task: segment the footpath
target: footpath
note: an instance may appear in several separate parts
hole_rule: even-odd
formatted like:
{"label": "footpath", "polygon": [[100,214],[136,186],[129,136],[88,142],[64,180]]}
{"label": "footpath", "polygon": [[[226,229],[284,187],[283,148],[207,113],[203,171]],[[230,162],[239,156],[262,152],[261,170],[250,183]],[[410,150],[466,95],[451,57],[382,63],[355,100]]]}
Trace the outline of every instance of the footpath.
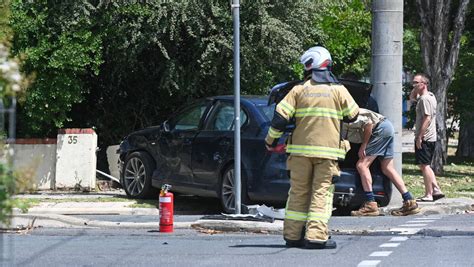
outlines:
{"label": "footpath", "polygon": [[[102,228],[111,229],[115,228],[140,229],[159,230],[159,210],[153,207],[147,208],[136,207],[136,202],[132,200],[128,201],[124,197],[124,201],[107,201],[106,198],[123,197],[123,193],[112,192],[98,193],[47,193],[16,196],[20,198],[31,199],[38,198],[48,199],[48,202],[40,202],[25,213],[15,208],[10,226],[3,227],[3,231],[15,232],[27,231],[38,227],[49,228]],[[253,220],[252,218],[236,219],[229,216],[220,216],[217,211],[212,215],[201,215],[198,210],[187,212],[179,212],[174,218],[174,229],[195,229],[201,231],[229,231],[263,233],[283,233],[283,220],[274,220],[273,222]],[[444,198],[433,202],[419,202],[421,212],[415,216],[439,215],[473,213],[474,200],[470,198]],[[332,231],[350,233],[363,232],[367,234],[367,226],[348,229],[342,226],[338,229],[332,229]],[[382,214],[388,217],[390,209],[398,207],[394,202],[394,206],[381,208]]]}

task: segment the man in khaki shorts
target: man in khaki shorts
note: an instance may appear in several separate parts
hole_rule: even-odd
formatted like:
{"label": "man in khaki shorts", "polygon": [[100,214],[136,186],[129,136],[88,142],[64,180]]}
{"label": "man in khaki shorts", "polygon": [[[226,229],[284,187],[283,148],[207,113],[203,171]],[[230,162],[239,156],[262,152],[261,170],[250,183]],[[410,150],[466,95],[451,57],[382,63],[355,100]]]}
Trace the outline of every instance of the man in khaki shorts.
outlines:
{"label": "man in khaki shorts", "polygon": [[373,191],[372,184],[372,176],[370,170],[371,165],[378,157],[380,160],[382,172],[390,179],[402,196],[403,200],[403,205],[401,208],[391,211],[391,214],[395,216],[403,216],[420,213],[420,210],[416,202],[411,194],[407,189],[403,180],[394,167],[394,129],[392,123],[382,115],[367,109],[360,108],[357,120],[352,123],[344,124],[345,128],[342,133],[347,133],[347,139],[353,143],[361,143],[358,153],[359,159],[356,165],[358,171],[360,175],[361,181],[367,201],[362,206],[359,210],[350,212],[352,216],[378,216],[380,213]]}

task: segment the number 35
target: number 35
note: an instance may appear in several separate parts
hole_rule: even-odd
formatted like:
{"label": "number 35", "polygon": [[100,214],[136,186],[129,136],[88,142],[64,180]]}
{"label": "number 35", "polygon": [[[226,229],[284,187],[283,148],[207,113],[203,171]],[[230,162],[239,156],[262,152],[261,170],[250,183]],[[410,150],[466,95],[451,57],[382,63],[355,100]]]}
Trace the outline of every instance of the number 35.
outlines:
{"label": "number 35", "polygon": [[77,144],[77,136],[68,136],[68,144]]}

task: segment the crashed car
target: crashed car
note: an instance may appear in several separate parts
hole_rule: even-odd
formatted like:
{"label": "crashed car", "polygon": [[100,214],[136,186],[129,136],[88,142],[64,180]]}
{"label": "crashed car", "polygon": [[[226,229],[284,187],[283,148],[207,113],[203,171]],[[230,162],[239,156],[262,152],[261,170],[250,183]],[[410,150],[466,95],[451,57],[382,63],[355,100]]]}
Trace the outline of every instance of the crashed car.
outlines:
{"label": "crashed car", "polygon": [[[215,96],[198,100],[185,106],[160,125],[136,131],[124,138],[118,149],[120,161],[120,175],[121,183],[127,195],[132,198],[156,198],[160,187],[164,184],[172,184],[172,191],[180,193],[219,198],[225,212],[231,213],[235,210],[234,193],[234,96]],[[283,89],[266,96],[241,96],[241,103],[241,200],[243,204],[260,203],[281,204],[286,201],[290,185],[286,162],[287,156],[284,151],[277,153],[270,153],[266,151],[264,143],[274,112],[276,99],[284,94]],[[340,162],[341,175],[333,179],[335,184],[334,203],[336,210],[345,213],[358,208],[365,200],[363,189],[355,165],[358,159],[359,144],[351,144],[352,148],[348,153],[344,162]],[[379,162],[371,165],[373,180],[373,189],[376,199],[380,206],[388,205],[392,190],[390,180],[381,173]],[[369,84],[352,81],[342,81],[357,102],[362,107],[369,107],[369,97],[371,88]],[[279,142],[284,143],[286,138],[281,138]],[[291,125],[287,133],[291,133]]]}

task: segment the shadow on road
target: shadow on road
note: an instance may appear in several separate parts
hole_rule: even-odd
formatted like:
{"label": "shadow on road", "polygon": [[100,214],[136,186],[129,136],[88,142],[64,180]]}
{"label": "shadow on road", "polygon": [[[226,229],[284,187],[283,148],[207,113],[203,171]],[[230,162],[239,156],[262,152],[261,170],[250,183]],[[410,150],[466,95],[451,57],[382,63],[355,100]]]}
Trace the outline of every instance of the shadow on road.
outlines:
{"label": "shadow on road", "polygon": [[[201,197],[190,195],[185,195],[175,194],[174,201],[174,214],[179,215],[198,215],[221,214],[222,210],[219,200],[215,198],[211,198]],[[158,199],[137,199],[137,204],[146,204],[158,207]]]}

